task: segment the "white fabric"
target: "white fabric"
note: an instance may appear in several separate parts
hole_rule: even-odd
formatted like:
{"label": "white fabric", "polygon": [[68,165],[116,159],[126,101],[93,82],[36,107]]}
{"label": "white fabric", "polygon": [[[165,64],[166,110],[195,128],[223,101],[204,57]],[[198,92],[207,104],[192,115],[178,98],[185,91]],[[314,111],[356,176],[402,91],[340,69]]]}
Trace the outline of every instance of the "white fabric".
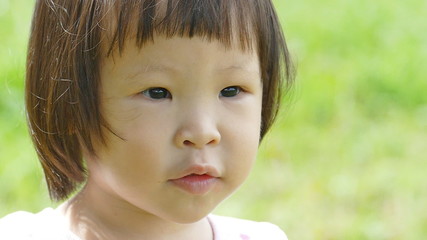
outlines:
{"label": "white fabric", "polygon": [[278,227],[270,223],[264,222],[257,222],[246,220],[229,217],[219,216],[213,215],[209,215],[208,218],[210,222],[213,229],[214,233],[215,240],[287,240],[285,233]]}
{"label": "white fabric", "polygon": [[0,220],[0,240],[81,240],[76,236],[68,229],[64,218],[58,212],[51,208],[47,208],[36,214],[21,211],[10,214]]}
{"label": "white fabric", "polygon": [[[51,208],[47,208],[36,214],[21,211],[10,214],[0,220],[0,240],[81,240],[68,229],[65,220],[61,214]],[[287,240],[286,234],[276,226],[270,223],[262,222],[257,222],[228,217],[209,215],[208,218],[214,232],[215,240]]]}

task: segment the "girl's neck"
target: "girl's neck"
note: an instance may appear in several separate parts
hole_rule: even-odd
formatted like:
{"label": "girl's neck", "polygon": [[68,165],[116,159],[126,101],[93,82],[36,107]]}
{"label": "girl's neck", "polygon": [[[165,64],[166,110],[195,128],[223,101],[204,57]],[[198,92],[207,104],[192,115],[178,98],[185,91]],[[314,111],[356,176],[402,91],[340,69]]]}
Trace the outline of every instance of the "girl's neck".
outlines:
{"label": "girl's neck", "polygon": [[137,209],[130,204],[119,200],[115,201],[109,196],[102,196],[106,194],[98,191],[93,191],[89,188],[95,187],[88,184],[77,196],[61,205],[59,209],[66,218],[71,231],[83,240],[111,240],[120,239],[137,240],[144,239],[163,240],[172,239],[176,240],[187,239],[213,240],[213,231],[207,218],[204,218],[197,222],[186,224],[180,224],[166,220],[147,212]]}

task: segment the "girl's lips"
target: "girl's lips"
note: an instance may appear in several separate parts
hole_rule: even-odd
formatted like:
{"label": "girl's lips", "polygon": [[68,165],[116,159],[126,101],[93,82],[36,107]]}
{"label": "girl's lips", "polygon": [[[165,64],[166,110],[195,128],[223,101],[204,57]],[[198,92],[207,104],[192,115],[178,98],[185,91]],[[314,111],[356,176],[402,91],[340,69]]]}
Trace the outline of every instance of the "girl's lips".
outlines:
{"label": "girl's lips", "polygon": [[170,182],[179,188],[191,194],[198,195],[203,195],[209,192],[214,186],[218,180],[219,179],[208,174],[200,174],[202,175],[194,174],[190,174],[183,177],[176,179],[169,180]]}

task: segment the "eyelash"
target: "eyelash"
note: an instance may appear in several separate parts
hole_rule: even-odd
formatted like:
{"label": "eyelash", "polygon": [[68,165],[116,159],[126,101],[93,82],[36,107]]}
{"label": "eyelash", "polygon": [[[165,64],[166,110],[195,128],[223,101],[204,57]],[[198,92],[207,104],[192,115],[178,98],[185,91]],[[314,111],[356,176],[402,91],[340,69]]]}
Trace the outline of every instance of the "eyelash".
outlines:
{"label": "eyelash", "polygon": [[[157,100],[167,98],[171,99],[172,97],[171,93],[166,89],[165,88],[157,87],[153,87],[155,88],[150,88],[143,91],[141,93],[145,96],[151,99]],[[243,90],[241,87],[237,86],[230,86],[225,88],[220,91],[219,96],[220,97],[230,98],[235,97],[240,94]]]}

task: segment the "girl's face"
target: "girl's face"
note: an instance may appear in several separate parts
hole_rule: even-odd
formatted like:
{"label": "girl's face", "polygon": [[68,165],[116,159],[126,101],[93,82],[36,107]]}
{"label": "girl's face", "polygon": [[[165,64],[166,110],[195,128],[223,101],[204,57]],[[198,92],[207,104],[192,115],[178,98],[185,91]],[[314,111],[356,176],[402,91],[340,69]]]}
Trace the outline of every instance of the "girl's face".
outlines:
{"label": "girl's face", "polygon": [[255,159],[259,141],[262,99],[262,87],[258,56],[255,51],[242,52],[238,46],[227,49],[217,41],[210,42],[197,37],[191,39],[176,37],[169,39],[157,35],[154,42],[149,42],[140,49],[129,40],[123,52],[105,59],[101,67],[101,110],[111,129],[117,136],[106,130],[107,140],[106,147],[101,146],[96,149],[97,157],[88,157],[89,178],[88,184],[91,194],[102,196],[105,202],[114,202],[115,207],[180,223],[194,222],[204,217],[241,185],[248,175]]}

